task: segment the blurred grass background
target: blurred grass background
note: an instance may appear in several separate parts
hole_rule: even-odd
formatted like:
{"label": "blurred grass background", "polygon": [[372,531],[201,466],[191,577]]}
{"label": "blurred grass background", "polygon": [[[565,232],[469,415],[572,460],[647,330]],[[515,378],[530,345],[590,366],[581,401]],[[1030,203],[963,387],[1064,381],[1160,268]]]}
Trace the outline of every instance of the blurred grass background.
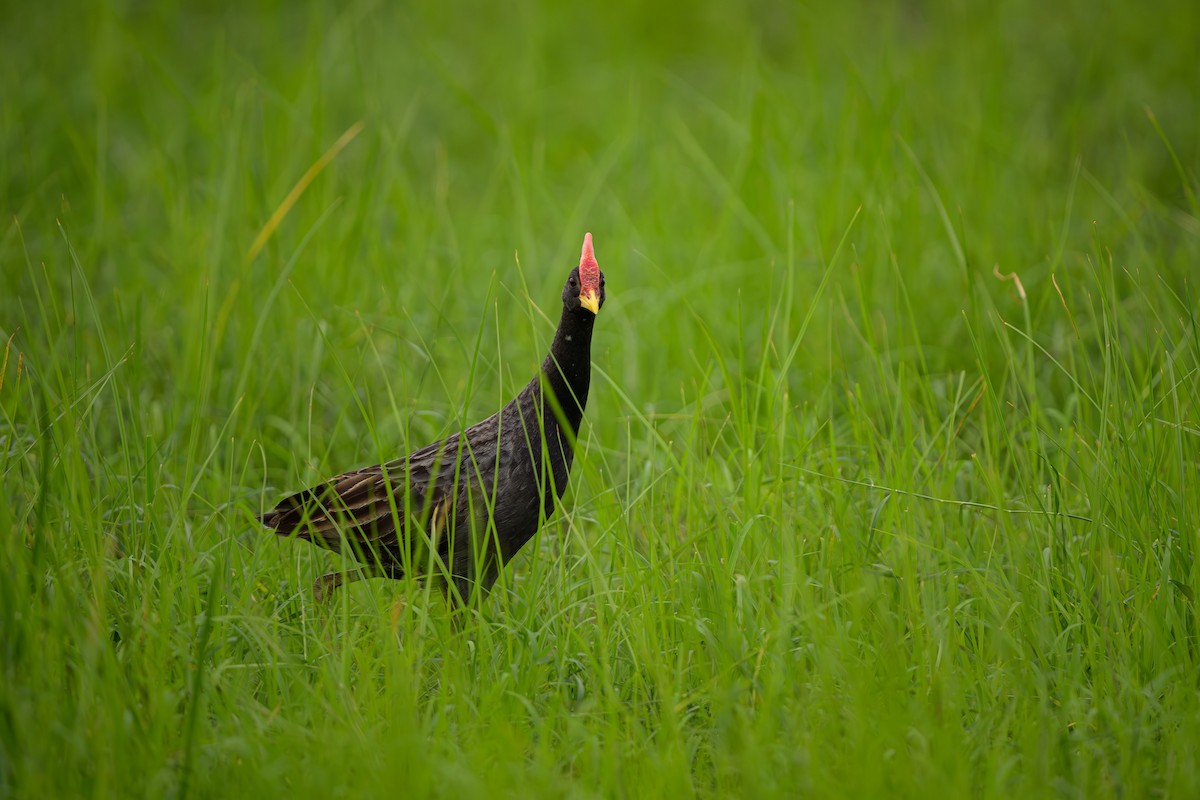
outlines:
{"label": "blurred grass background", "polygon": [[[5,218],[0,231],[0,671],[0,793],[9,796],[481,795],[806,796],[1197,796],[1200,716],[1196,619],[1200,357],[1196,324],[1200,162],[1200,8],[1193,3],[784,3],[669,4],[203,3],[6,4],[0,12],[0,174]],[[552,335],[559,294],[585,229],[593,232],[609,295],[596,332],[592,397],[568,501],[463,632],[449,625],[442,602],[415,584],[363,582],[320,609],[307,590],[335,557],[260,534],[250,514],[313,479],[403,453],[491,413],[532,376]],[[312,181],[253,258],[251,244],[303,175],[357,123],[362,129]]]}

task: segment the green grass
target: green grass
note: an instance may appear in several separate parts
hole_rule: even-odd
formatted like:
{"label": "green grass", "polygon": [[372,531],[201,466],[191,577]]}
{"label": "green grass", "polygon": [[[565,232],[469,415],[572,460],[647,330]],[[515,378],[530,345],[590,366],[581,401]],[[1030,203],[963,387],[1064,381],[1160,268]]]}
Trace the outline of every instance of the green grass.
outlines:
{"label": "green grass", "polygon": [[[463,796],[1200,797],[1200,649],[1196,602],[1200,540],[1199,81],[1196,3],[865,4],[833,11],[784,3],[612,4],[606,13],[496,3],[469,11],[431,2],[396,8],[369,0],[341,5],[80,4],[0,10],[0,186],[0,472],[0,796]],[[361,582],[317,608],[308,588],[335,556],[261,533],[250,515],[317,478],[400,454],[491,413],[532,375],[550,341],[561,287],[586,229],[593,232],[609,295],[597,325],[592,396],[566,506],[507,571],[496,591],[458,631],[441,599],[417,583]],[[252,242],[307,170],[359,120],[363,129],[311,182],[251,259]]]}

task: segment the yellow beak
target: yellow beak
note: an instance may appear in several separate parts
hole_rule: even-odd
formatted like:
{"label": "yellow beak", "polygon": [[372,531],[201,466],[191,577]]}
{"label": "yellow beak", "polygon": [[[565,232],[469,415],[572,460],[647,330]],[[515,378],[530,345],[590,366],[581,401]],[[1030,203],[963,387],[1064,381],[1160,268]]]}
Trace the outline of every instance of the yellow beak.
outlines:
{"label": "yellow beak", "polygon": [[580,295],[580,305],[589,310],[595,315],[599,313],[599,298],[596,292],[592,290],[587,290]]}

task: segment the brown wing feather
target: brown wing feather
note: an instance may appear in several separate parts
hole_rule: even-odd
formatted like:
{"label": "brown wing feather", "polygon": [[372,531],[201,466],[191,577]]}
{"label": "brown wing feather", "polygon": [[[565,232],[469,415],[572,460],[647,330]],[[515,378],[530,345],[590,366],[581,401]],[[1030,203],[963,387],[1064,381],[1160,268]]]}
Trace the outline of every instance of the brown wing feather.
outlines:
{"label": "brown wing feather", "polygon": [[453,459],[457,436],[417,451],[408,457],[342,474],[281,500],[274,509],[260,516],[260,522],[282,537],[294,535],[335,552],[341,552],[343,542],[349,542],[355,555],[369,563],[378,559],[389,572],[397,574],[404,559],[401,554],[401,541],[406,548],[412,545],[400,532],[407,531],[406,510],[421,520],[432,522],[440,514],[443,522],[452,504],[449,480],[439,483],[434,476],[439,473],[453,473],[453,468],[441,462]]}
{"label": "brown wing feather", "polygon": [[[297,535],[334,551],[341,551],[342,536],[346,536],[365,544],[398,527],[402,528],[406,503],[390,486],[403,483],[402,477],[390,473],[386,475],[382,466],[375,466],[338,476],[320,485],[285,498],[272,510],[261,517],[262,523],[281,536]],[[393,502],[398,519],[393,520]]]}

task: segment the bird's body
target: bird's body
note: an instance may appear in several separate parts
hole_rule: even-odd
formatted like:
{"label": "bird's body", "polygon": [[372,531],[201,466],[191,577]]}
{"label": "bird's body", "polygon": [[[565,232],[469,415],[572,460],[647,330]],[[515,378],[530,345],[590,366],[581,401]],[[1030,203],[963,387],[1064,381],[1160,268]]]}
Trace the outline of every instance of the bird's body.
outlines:
{"label": "bird's body", "polygon": [[[344,474],[286,498],[260,519],[279,536],[297,536],[339,553],[347,546],[368,574],[394,578],[417,575],[435,579],[460,601],[467,601],[474,586],[486,594],[504,566],[533,536],[565,490],[590,385],[590,350],[595,317],[604,301],[603,278],[595,262],[588,233],[579,269],[573,270],[563,293],[563,313],[550,350],[538,373],[516,397],[494,415],[459,433],[392,461]],[[352,576],[337,572],[323,576],[313,588],[320,598]]]}

